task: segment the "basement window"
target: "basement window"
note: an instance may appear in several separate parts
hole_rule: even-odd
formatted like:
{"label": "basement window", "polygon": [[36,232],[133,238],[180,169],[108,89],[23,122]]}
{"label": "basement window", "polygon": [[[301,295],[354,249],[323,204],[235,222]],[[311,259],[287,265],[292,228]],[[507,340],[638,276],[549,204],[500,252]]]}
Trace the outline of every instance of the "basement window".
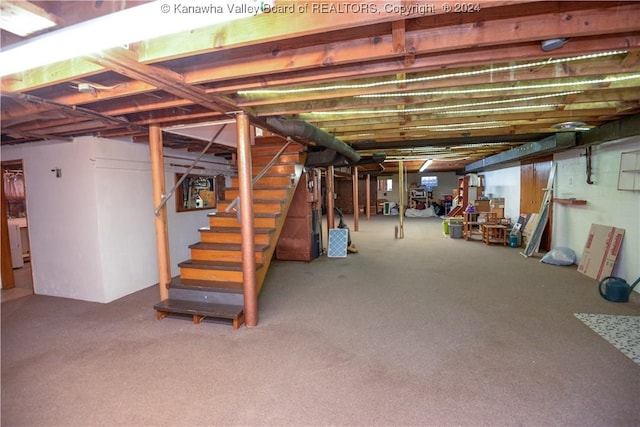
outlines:
{"label": "basement window", "polygon": [[393,180],[391,179],[378,179],[378,191],[383,192],[385,192],[392,191],[393,187]]}
{"label": "basement window", "polygon": [[[188,175],[177,189],[175,194],[176,202],[176,211],[181,212],[205,209],[212,209],[217,207],[216,186],[216,177],[212,176]],[[183,174],[175,174],[175,182],[177,183],[181,178]]]}
{"label": "basement window", "polygon": [[419,179],[421,180],[421,185],[430,191],[433,188],[438,186],[438,176],[423,176]]}

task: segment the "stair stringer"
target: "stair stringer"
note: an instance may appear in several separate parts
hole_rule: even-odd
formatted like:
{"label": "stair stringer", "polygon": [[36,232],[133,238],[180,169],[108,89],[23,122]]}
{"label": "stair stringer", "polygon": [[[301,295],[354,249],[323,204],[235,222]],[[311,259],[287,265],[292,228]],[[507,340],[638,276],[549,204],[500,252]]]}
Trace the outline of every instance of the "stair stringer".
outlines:
{"label": "stair stringer", "polygon": [[297,163],[295,167],[295,171],[292,177],[292,184],[285,202],[282,207],[282,214],[277,218],[275,230],[276,230],[271,236],[269,246],[264,255],[263,268],[256,272],[256,286],[257,294],[260,293],[274,253],[292,201],[303,171],[303,166],[301,163]]}

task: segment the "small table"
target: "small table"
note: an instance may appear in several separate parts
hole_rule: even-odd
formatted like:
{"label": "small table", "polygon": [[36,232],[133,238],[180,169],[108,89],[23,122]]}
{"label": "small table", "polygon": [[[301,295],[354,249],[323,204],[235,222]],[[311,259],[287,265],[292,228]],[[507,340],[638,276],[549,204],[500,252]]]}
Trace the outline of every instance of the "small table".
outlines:
{"label": "small table", "polygon": [[492,243],[501,243],[506,246],[508,244],[507,235],[507,226],[498,224],[483,224],[482,226],[483,241],[488,245]]}

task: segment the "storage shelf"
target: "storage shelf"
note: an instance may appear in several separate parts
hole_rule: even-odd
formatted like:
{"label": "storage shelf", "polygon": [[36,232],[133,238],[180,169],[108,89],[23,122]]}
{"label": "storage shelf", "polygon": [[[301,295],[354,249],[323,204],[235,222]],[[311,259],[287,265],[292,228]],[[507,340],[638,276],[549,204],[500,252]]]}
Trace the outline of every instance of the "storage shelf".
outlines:
{"label": "storage shelf", "polygon": [[618,178],[618,190],[635,191],[640,191],[640,150],[636,150],[634,151],[621,153],[619,177]]}
{"label": "storage shelf", "polygon": [[561,204],[572,205],[586,205],[588,201],[584,200],[573,199],[559,198],[555,198],[554,197],[553,202]]}

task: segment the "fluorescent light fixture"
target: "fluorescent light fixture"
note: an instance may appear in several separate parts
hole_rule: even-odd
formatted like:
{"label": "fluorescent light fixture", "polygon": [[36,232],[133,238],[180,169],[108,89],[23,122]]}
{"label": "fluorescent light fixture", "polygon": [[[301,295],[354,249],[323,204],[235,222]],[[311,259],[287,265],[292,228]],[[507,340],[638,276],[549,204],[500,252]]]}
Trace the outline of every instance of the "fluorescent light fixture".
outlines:
{"label": "fluorescent light fixture", "polygon": [[127,9],[71,26],[37,37],[14,48],[5,50],[0,53],[0,77],[26,70],[132,43],[213,25],[245,17],[256,16],[273,5],[274,0],[231,0],[203,3],[197,2],[185,3],[163,0],[159,0]]}
{"label": "fluorescent light fixture", "polygon": [[0,28],[14,34],[23,37],[56,26],[55,17],[49,14],[44,10],[37,6],[27,1],[13,1],[3,0],[0,4]]}
{"label": "fluorescent light fixture", "polygon": [[428,159],[428,160],[424,162],[422,166],[420,167],[419,172],[423,172],[425,170],[431,165],[433,161],[432,159]]}

